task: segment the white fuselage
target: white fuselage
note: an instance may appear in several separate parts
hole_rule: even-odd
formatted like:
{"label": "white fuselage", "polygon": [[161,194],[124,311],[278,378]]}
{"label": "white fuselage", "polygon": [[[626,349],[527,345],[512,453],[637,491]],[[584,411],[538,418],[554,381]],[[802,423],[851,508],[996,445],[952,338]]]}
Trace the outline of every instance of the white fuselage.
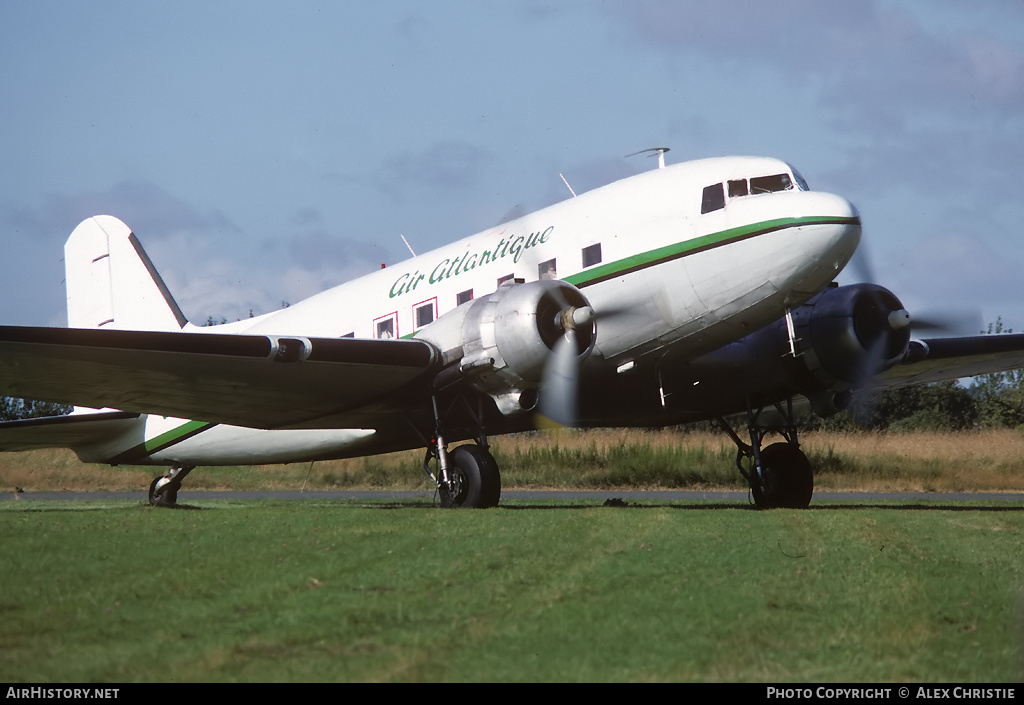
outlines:
{"label": "white fuselage", "polygon": [[[618,366],[669,347],[677,354],[695,356],[724,345],[770,323],[826,286],[850,259],[860,240],[860,221],[855,208],[842,197],[805,190],[801,177],[782,161],[762,158],[730,157],[684,163],[643,173],[576,197],[336,287],[279,311],[234,323],[206,328],[186,326],[191,332],[222,332],[317,337],[409,337],[466,301],[492,293],[503,279],[563,279],[579,287],[597,313],[611,309],[624,313],[599,322],[593,356]],[[328,431],[262,431],[221,425],[172,443],[135,462],[206,464],[283,461],[348,454],[373,434],[372,429]],[[178,420],[158,418],[147,423],[146,441],[158,433],[168,438]],[[109,444],[86,455],[109,458]]]}
{"label": "white fuselage", "polygon": [[[320,337],[410,337],[427,323],[453,310],[462,300],[488,294],[509,277],[532,282],[545,276],[575,283],[597,309],[631,307],[631,315],[599,331],[597,352],[605,358],[620,359],[648,346],[693,338],[697,348],[721,345],[778,318],[786,308],[798,305],[829,283],[850,258],[859,241],[860,226],[854,206],[839,196],[792,188],[783,191],[727,198],[724,207],[701,214],[702,191],[708,185],[746,178],[793,172],[784,162],[762,158],[720,158],[674,165],[619,181],[341,285],[279,311],[253,319],[197,330]],[[584,266],[587,249],[600,260]]]}

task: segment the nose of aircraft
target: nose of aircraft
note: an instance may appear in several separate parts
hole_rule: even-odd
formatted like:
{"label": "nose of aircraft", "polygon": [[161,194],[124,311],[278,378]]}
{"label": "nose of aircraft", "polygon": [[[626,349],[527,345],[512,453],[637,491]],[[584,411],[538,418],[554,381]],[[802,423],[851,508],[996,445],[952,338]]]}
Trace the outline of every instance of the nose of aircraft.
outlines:
{"label": "nose of aircraft", "polygon": [[821,194],[827,198],[823,199],[823,210],[835,219],[835,241],[830,254],[837,274],[852,257],[860,243],[862,234],[862,228],[860,215],[856,207],[848,200],[840,196],[832,194]]}
{"label": "nose of aircraft", "polygon": [[861,222],[859,212],[850,201],[838,195],[819,192],[802,192],[792,204],[796,218],[803,223],[797,240],[802,251],[804,264],[794,291],[798,295],[806,295],[817,291],[829,283],[846,265],[853,256],[861,240]]}
{"label": "nose of aircraft", "polygon": [[815,225],[816,240],[818,259],[821,263],[833,266],[836,274],[842,269],[853,255],[859,245],[861,237],[861,219],[857,208],[847,199],[839,195],[819,192],[809,192],[804,194],[805,198],[801,199],[799,217]]}

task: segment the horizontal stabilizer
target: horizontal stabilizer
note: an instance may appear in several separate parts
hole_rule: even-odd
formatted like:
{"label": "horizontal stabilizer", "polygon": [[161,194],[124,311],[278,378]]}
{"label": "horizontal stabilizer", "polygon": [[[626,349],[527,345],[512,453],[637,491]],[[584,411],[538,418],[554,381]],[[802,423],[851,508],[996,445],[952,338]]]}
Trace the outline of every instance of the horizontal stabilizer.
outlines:
{"label": "horizontal stabilizer", "polygon": [[52,417],[46,417],[0,422],[0,451],[21,451],[48,448],[73,448],[102,442],[131,429],[138,419],[138,414],[113,411]]}

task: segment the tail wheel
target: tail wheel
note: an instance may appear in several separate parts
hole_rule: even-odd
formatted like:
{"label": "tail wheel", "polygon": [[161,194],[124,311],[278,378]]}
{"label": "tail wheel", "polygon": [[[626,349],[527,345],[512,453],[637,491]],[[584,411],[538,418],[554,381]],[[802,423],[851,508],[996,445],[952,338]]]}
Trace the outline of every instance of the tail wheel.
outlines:
{"label": "tail wheel", "polygon": [[479,445],[469,444],[457,447],[449,453],[449,469],[450,482],[447,486],[442,482],[439,490],[442,506],[448,508],[485,508],[497,506],[500,498],[500,473],[496,462],[491,454]]}
{"label": "tail wheel", "polygon": [[781,441],[765,448],[761,452],[762,477],[763,481],[761,487],[755,482],[751,487],[755,505],[759,508],[805,508],[809,505],[813,492],[813,472],[810,463],[805,454],[795,445]]}
{"label": "tail wheel", "polygon": [[154,479],[150,485],[148,497],[150,504],[156,506],[172,506],[176,504],[177,494],[177,489],[171,486],[170,480],[163,475]]}

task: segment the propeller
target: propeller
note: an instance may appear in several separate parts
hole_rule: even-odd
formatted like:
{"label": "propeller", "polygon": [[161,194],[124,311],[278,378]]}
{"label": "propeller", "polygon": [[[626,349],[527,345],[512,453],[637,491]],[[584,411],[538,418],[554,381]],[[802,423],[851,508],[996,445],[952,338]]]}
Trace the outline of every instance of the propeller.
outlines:
{"label": "propeller", "polygon": [[[920,332],[927,331],[957,336],[976,335],[982,333],[982,317],[979,309],[964,309],[955,310],[943,310],[919,311],[912,316],[903,308],[900,313],[900,318],[904,317],[911,327],[911,331]],[[878,284],[866,243],[862,240],[850,261],[850,265],[856,278],[865,283]],[[903,327],[895,320],[889,321],[895,330]]]}
{"label": "propeller", "polygon": [[922,312],[912,316],[892,294],[875,283],[874,269],[863,240],[850,262],[856,276],[866,283],[873,285],[867,288],[867,296],[854,310],[854,326],[866,352],[861,369],[854,376],[853,387],[861,399],[848,411],[861,425],[870,425],[875,405],[873,397],[876,378],[889,367],[902,352],[914,334],[926,332],[957,336],[977,334],[981,332],[981,316],[978,310],[940,311]]}
{"label": "propeller", "polygon": [[578,424],[578,405],[580,382],[580,367],[593,348],[593,340],[596,335],[595,325],[600,319],[605,321],[629,312],[629,307],[618,306],[597,311],[589,305],[573,306],[558,291],[555,296],[560,308],[554,323],[562,332],[553,345],[542,376],[538,408],[538,425],[544,427],[572,427]]}

